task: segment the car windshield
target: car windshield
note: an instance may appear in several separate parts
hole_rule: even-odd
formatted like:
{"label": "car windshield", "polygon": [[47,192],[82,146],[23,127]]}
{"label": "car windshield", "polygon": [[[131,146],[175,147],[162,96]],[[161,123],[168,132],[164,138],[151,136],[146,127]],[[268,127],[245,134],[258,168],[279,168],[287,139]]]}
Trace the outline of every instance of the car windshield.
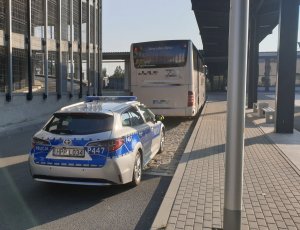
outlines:
{"label": "car windshield", "polygon": [[90,114],[84,113],[86,114],[78,113],[79,114],[73,113],[55,113],[48,123],[44,128],[45,131],[56,134],[67,135],[81,135],[92,134],[102,132],[111,131],[113,124],[113,116],[106,114]]}

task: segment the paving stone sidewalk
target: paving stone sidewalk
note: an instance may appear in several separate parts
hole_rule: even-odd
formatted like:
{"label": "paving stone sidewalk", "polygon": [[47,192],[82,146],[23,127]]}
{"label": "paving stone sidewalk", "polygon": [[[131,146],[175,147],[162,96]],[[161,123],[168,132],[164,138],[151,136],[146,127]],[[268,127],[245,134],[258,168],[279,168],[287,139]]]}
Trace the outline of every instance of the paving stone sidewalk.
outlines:
{"label": "paving stone sidewalk", "polygon": [[[185,163],[185,169],[177,193],[175,192],[175,199],[172,205],[171,212],[167,221],[167,226],[162,227],[169,230],[174,229],[207,229],[222,228],[223,224],[224,178],[224,168],[226,120],[226,101],[216,101],[212,102],[208,102],[202,116],[202,120],[199,126],[192,145],[191,150],[188,154],[189,157]],[[284,155],[281,151],[264,133],[261,129],[252,122],[251,116],[246,116],[245,143],[244,183],[243,198],[242,223],[242,229],[300,229],[300,173]],[[153,229],[157,228],[152,226]]]}

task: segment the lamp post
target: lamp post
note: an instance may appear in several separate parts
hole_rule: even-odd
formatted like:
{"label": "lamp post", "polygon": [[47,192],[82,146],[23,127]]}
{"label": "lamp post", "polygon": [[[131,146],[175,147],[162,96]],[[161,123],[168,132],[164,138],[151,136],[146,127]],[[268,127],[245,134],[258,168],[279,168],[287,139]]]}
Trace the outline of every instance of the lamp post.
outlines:
{"label": "lamp post", "polygon": [[248,41],[248,26],[249,4],[249,0],[242,1],[238,0],[231,0],[229,36],[228,85],[227,124],[226,143],[225,166],[224,219],[224,230],[241,230],[241,224],[242,196],[243,178],[244,150],[244,137],[245,115],[246,80],[247,47]]}

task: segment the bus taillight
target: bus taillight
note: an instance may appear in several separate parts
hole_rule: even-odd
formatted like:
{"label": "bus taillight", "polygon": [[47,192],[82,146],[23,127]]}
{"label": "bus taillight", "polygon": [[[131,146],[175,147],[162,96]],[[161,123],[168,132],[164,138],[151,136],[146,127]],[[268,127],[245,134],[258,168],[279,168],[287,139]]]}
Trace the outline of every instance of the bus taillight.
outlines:
{"label": "bus taillight", "polygon": [[188,104],[187,102],[188,107],[191,107],[195,105],[195,96],[193,92],[192,91],[188,91]]}

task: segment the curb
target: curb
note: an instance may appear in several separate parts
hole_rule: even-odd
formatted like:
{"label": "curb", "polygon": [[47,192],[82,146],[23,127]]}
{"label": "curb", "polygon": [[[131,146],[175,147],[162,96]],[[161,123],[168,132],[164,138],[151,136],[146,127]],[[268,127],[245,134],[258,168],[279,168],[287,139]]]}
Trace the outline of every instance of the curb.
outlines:
{"label": "curb", "polygon": [[205,103],[205,105],[199,118],[195,126],[191,136],[184,151],[176,170],[168,189],[163,200],[154,220],[150,230],[154,230],[165,229],[167,226],[168,221],[173,205],[175,199],[186,168],[190,155],[193,146],[202,120],[203,119],[203,115],[206,109],[207,105],[207,103]]}

